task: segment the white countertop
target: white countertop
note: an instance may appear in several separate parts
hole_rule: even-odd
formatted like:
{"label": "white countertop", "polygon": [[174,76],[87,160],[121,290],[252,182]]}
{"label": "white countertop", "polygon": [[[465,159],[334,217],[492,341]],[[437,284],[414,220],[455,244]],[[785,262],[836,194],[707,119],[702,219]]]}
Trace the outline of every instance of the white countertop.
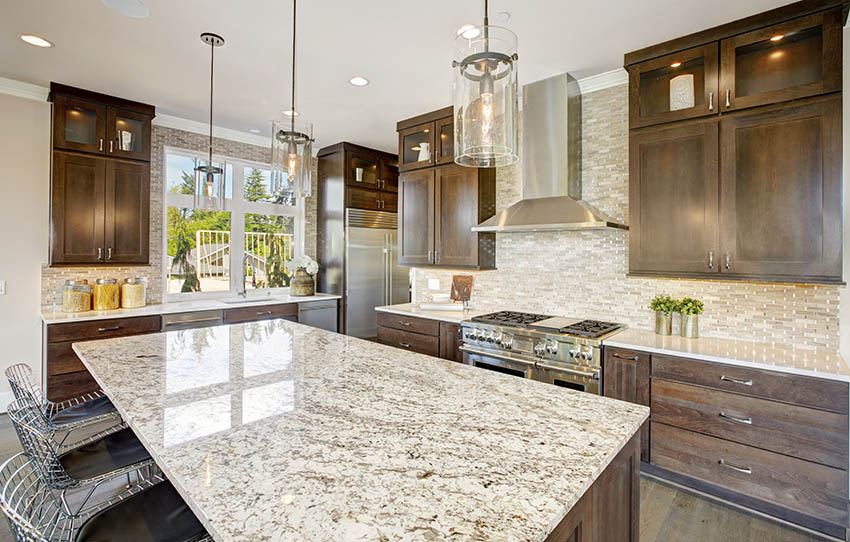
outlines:
{"label": "white countertop", "polygon": [[668,336],[658,335],[653,332],[635,329],[628,329],[602,341],[604,345],[691,358],[700,360],[752,367],[776,371],[842,381],[850,382],[850,366],[837,351],[798,349],[755,342],[725,339],[707,338],[690,339],[674,335]]}
{"label": "white countertop", "polygon": [[474,308],[462,311],[430,310],[423,310],[418,307],[418,304],[408,303],[377,307],[376,311],[442,321],[452,323],[457,323],[475,317],[495,311],[492,310],[483,310]]}
{"label": "white countertop", "polygon": [[342,296],[319,293],[313,296],[291,296],[287,294],[268,296],[249,297],[250,301],[239,303],[224,303],[222,299],[206,299],[169,302],[161,304],[153,304],[133,309],[120,309],[104,311],[90,311],[74,313],[69,313],[50,309],[42,310],[41,317],[45,324],[51,324],[99,320],[106,319],[169,314],[209,310],[217,310],[267,305],[268,304],[301,303],[333,299],[338,299]]}
{"label": "white countertop", "polygon": [[270,540],[450,541],[543,541],[645,422],[649,408],[426,356],[282,320],[269,321],[77,343],[74,350],[204,525],[218,542]]}

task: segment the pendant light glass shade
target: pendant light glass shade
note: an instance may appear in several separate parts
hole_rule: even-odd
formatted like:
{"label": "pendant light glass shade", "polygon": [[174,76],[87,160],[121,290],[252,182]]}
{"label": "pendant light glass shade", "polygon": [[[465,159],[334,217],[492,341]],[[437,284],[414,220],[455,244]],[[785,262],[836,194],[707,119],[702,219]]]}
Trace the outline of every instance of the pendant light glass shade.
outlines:
{"label": "pendant light glass shade", "polygon": [[312,195],[312,144],[313,140],[312,127],[311,123],[293,122],[293,118],[286,118],[272,123],[271,187],[275,193],[293,191],[297,197],[308,197]]}
{"label": "pendant light glass shade", "polygon": [[455,133],[455,163],[471,167],[493,167],[510,165],[518,162],[518,131],[517,36],[507,28],[484,25],[463,32],[455,40],[453,67],[455,72],[453,87],[454,125]]}
{"label": "pendant light glass shade", "polygon": [[207,32],[200,35],[202,42],[210,46],[210,102],[209,127],[208,160],[195,166],[195,182],[194,205],[196,209],[213,210],[224,210],[225,188],[224,168],[217,165],[213,162],[213,122],[214,56],[215,48],[224,46],[225,40],[217,34]]}

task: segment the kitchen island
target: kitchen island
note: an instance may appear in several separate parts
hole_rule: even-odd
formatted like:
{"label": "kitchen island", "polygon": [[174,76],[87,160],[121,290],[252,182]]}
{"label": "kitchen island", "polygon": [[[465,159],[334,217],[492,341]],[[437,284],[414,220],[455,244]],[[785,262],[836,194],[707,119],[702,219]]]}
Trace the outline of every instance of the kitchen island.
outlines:
{"label": "kitchen island", "polygon": [[579,540],[638,540],[638,431],[650,412],[644,407],[474,368],[281,320],[258,322],[77,343],[72,347],[185,500],[217,541],[298,540],[453,540],[556,541]]}

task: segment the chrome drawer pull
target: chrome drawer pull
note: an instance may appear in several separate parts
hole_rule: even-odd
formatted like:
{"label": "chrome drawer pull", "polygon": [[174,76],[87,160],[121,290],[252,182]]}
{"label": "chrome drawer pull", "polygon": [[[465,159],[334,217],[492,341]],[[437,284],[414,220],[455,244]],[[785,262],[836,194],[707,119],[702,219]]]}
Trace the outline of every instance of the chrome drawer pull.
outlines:
{"label": "chrome drawer pull", "polygon": [[747,386],[752,386],[754,381],[750,380],[741,380],[729,377],[722,375],[720,378],[720,380]]}
{"label": "chrome drawer pull", "polygon": [[397,322],[401,325],[405,326],[409,326],[412,325],[411,322],[398,321],[400,322]]}
{"label": "chrome drawer pull", "polygon": [[723,459],[721,459],[717,462],[721,465],[736,471],[746,474],[752,474],[751,468],[737,466],[733,464],[727,462]]}
{"label": "chrome drawer pull", "polygon": [[122,329],[121,328],[120,324],[119,326],[107,327],[98,328],[99,333],[100,332],[115,331]]}
{"label": "chrome drawer pull", "polygon": [[613,355],[612,353],[612,357],[619,359],[633,361],[638,361],[639,359],[640,358],[636,355],[631,357],[627,356],[619,355],[621,354],[614,353]]}
{"label": "chrome drawer pull", "polygon": [[412,345],[408,343],[401,343],[400,341],[399,345],[405,348],[411,348]]}
{"label": "chrome drawer pull", "polygon": [[718,416],[733,422],[742,424],[751,425],[752,423],[752,418],[748,417],[749,418],[739,418],[732,416],[728,415],[721,411]]}
{"label": "chrome drawer pull", "polygon": [[271,315],[272,313],[272,311],[261,311],[256,313],[257,316],[267,315]]}

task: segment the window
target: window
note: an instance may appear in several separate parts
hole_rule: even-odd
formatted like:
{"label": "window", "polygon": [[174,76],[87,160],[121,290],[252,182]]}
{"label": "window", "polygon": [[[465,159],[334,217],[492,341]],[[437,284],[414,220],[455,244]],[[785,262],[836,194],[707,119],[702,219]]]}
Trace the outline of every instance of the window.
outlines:
{"label": "window", "polygon": [[209,294],[213,295],[244,290],[271,288],[288,288],[290,278],[284,262],[303,252],[303,202],[296,195],[291,184],[272,186],[269,165],[219,156],[214,157],[213,163],[225,169],[225,210],[211,211],[194,208],[195,166],[207,162],[201,153],[166,147],[164,165],[165,192],[164,201],[165,231],[164,236],[166,300]]}

